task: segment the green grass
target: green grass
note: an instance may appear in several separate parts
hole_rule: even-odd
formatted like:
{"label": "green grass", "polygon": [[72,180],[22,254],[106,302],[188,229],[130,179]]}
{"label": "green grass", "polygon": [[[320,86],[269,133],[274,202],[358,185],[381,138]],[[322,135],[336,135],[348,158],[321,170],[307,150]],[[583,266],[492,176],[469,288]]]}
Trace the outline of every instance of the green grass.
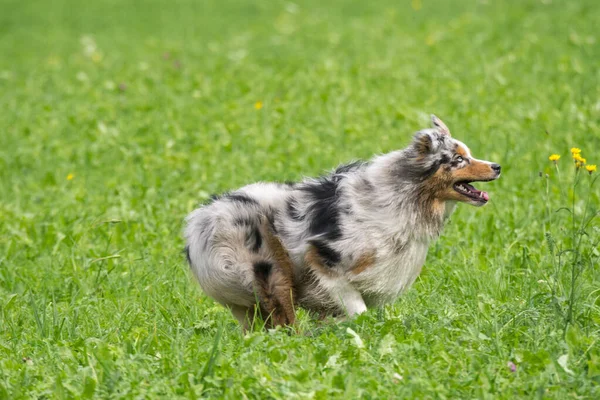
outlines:
{"label": "green grass", "polygon": [[[548,243],[572,247],[570,214],[554,211],[564,205],[583,213],[587,178],[575,189],[559,183],[547,155],[558,152],[563,183],[573,174],[568,148],[578,145],[590,162],[600,163],[600,39],[597,28],[600,11],[596,0],[560,1],[412,1],[345,2],[341,1],[216,1],[132,2],[24,1],[4,0],[0,6],[0,321],[0,398],[319,398],[600,398],[600,273],[597,248],[598,218],[589,225],[581,253],[587,263],[575,288],[573,322],[564,330],[571,272],[568,266],[555,267]],[[344,322],[319,323],[300,311],[298,333],[256,331],[243,337],[229,312],[202,295],[182,256],[182,218],[210,194],[258,180],[292,180],[316,174],[341,162],[403,147],[433,111],[480,157],[503,164],[502,179],[486,185],[492,204],[480,209],[460,205],[440,240],[431,249],[422,276],[397,303]],[[599,208],[598,184],[590,197],[590,214]],[[551,175],[549,196],[540,171]]]}

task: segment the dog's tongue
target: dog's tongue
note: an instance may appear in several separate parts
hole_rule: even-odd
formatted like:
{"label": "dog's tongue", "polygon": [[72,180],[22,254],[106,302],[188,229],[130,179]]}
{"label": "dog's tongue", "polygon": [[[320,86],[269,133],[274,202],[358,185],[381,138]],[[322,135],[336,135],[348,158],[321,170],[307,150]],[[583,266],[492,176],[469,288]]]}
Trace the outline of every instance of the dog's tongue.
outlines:
{"label": "dog's tongue", "polygon": [[484,191],[480,191],[470,184],[464,184],[469,190],[477,196],[485,200],[485,201],[489,201],[489,197],[488,193]]}

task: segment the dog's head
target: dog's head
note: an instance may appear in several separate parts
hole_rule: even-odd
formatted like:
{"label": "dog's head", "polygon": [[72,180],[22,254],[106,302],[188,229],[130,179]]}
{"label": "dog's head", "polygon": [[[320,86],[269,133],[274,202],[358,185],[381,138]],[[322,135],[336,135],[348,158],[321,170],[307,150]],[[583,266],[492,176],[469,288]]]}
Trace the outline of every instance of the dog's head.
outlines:
{"label": "dog's head", "polygon": [[433,128],[422,130],[416,133],[411,146],[407,149],[409,157],[406,159],[402,169],[420,183],[422,194],[430,198],[444,201],[451,200],[463,202],[478,206],[485,205],[489,199],[488,194],[473,187],[470,183],[495,180],[500,176],[501,168],[498,164],[473,158],[468,147],[463,143],[451,137],[448,127],[436,116],[432,115]]}

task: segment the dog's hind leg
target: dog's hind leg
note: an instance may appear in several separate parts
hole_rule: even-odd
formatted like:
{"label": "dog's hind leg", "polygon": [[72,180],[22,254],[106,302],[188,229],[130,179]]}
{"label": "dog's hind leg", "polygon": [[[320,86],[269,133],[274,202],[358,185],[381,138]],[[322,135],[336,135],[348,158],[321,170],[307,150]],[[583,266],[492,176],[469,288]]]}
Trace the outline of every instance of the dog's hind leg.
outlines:
{"label": "dog's hind leg", "polygon": [[244,333],[251,329],[254,322],[254,314],[255,312],[254,307],[249,307],[234,305],[229,307],[234,317],[237,319],[241,326]]}
{"label": "dog's hind leg", "polygon": [[291,325],[295,323],[295,315],[294,302],[295,296],[293,272],[293,264],[288,253],[268,222],[264,217],[261,227],[261,232],[265,240],[270,253],[269,260],[259,261],[254,263],[255,290],[258,296],[262,314],[264,318],[269,319],[272,326],[285,325]]}
{"label": "dog's hind leg", "polygon": [[286,280],[279,267],[270,262],[265,261],[255,263],[254,265],[256,292],[258,297],[261,313],[268,326],[290,325],[295,322],[295,317],[292,300],[292,291],[291,284]]}

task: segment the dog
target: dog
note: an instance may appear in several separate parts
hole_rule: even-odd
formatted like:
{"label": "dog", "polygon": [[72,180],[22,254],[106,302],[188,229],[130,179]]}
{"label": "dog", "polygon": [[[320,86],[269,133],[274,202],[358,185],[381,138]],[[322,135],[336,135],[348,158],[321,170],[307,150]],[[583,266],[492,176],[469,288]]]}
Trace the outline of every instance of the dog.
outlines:
{"label": "dog", "polygon": [[316,179],[310,178],[297,183],[255,183],[212,198],[211,202],[193,211],[186,219],[185,235],[187,259],[204,293],[229,308],[245,330],[251,325],[256,315],[260,314],[269,327],[294,324],[296,307],[302,307],[321,316],[352,316],[394,301],[415,281],[425,261],[429,245],[438,238],[446,221],[459,202],[483,207],[489,200],[488,194],[475,188],[471,183],[496,180],[502,170],[498,164],[473,158],[468,147],[452,137],[448,128],[440,119],[432,115],[432,128],[417,131],[408,147],[375,157],[369,161],[358,161],[340,166],[331,173]]}

